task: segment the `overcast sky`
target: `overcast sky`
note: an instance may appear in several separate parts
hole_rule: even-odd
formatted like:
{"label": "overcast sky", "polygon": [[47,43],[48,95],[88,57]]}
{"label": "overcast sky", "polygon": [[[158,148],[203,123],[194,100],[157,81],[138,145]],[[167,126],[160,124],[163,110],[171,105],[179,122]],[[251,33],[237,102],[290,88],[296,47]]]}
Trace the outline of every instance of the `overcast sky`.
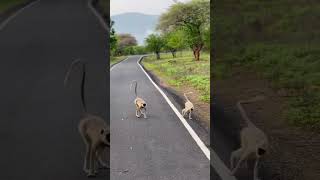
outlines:
{"label": "overcast sky", "polygon": [[[159,15],[167,10],[174,1],[172,0],[110,0],[110,12],[111,16],[127,12],[138,12],[146,14],[157,15]],[[185,2],[190,0],[180,0],[178,1]]]}

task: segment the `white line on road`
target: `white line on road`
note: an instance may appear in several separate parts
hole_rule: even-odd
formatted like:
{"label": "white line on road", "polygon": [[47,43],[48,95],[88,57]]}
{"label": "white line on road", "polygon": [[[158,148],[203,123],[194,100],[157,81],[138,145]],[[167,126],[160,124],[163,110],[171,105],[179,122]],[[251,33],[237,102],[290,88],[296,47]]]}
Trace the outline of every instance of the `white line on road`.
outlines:
{"label": "white line on road", "polygon": [[111,72],[114,68],[116,66],[122,62],[127,60],[129,58],[125,58],[127,59],[122,60],[119,62],[111,66],[110,71]]}
{"label": "white line on road", "polygon": [[235,180],[237,179],[233,176],[232,176],[230,171],[212,148],[211,150],[211,155],[213,159],[211,161],[210,158],[210,151],[208,148],[202,141],[196,133],[184,118],[170,100],[167,96],[152,79],[144,69],[141,65],[140,62],[144,57],[143,55],[137,62],[138,65],[142,70],[151,82],[164,98],[169,105],[178,117],[187,130],[200,148],[208,159],[216,171],[223,180]]}
{"label": "white line on road", "polygon": [[40,1],[41,0],[37,0],[33,2],[22,8],[12,15],[10,16],[0,24],[0,31],[4,29],[4,27],[18,15],[20,14],[26,9],[30,7],[36,3]]}

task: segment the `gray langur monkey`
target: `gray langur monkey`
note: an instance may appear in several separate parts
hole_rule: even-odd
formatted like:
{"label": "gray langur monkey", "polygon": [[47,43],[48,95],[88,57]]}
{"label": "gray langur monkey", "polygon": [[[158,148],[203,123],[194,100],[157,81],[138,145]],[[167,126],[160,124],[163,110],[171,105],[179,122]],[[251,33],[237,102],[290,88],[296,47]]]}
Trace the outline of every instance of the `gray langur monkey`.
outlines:
{"label": "gray langur monkey", "polygon": [[194,110],[194,106],[188,98],[187,95],[188,94],[193,93],[191,92],[187,93],[184,93],[185,100],[186,100],[185,104],[185,108],[183,109],[182,110],[182,116],[184,116],[188,114],[189,118],[190,121],[192,119],[191,115],[192,117],[192,111]]}
{"label": "gray langur monkey", "polygon": [[66,87],[71,72],[75,65],[80,64],[82,65],[82,73],[81,92],[81,96],[82,106],[84,111],[83,116],[80,120],[78,127],[79,132],[85,144],[86,148],[86,153],[84,159],[83,171],[86,173],[88,177],[93,177],[97,175],[96,162],[103,168],[109,168],[107,164],[102,160],[101,156],[106,147],[110,147],[110,128],[106,123],[103,118],[94,115],[87,112],[87,108],[86,107],[84,89],[85,85],[86,71],[86,63],[80,60],[76,60],[72,62],[72,63],[65,77],[64,84]]}
{"label": "gray langur monkey", "polygon": [[[242,162],[246,162],[247,163],[248,158],[254,158],[255,162],[254,169],[254,175],[253,173],[254,180],[259,180],[258,175],[258,164],[261,157],[266,154],[267,150],[269,146],[268,139],[266,135],[263,131],[259,129],[252,123],[247,114],[242,106],[242,104],[246,104],[251,103],[262,100],[266,97],[263,96],[257,96],[253,98],[248,100],[242,101],[238,101],[237,106],[243,119],[246,121],[247,126],[243,128],[240,132],[241,143],[241,147],[237,150],[233,151],[230,158],[231,173],[234,175]],[[234,168],[234,160],[239,159],[236,166]]]}
{"label": "gray langur monkey", "polygon": [[134,86],[135,98],[134,103],[136,107],[136,117],[140,118],[141,114],[145,117],[143,118],[147,118],[146,112],[147,114],[147,110],[146,108],[147,104],[142,98],[138,97],[137,92],[137,90],[138,82],[134,80],[134,82],[133,80],[130,86],[130,89],[132,89],[133,84]]}

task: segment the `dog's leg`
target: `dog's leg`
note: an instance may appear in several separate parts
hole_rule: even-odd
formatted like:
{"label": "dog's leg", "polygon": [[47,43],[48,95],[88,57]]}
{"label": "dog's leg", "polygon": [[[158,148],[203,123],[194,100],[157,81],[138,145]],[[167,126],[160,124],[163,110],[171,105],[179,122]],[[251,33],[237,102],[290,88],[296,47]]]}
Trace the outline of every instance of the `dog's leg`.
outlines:
{"label": "dog's leg", "polygon": [[191,114],[192,116],[192,111],[190,109],[189,111],[189,120],[192,120]]}
{"label": "dog's leg", "polygon": [[95,152],[93,152],[97,149],[96,148],[93,144],[90,149],[91,149],[90,153],[89,157],[90,155],[89,169],[89,173],[86,175],[89,177],[94,177],[95,175],[94,171],[95,167],[94,169]]}
{"label": "dog's leg", "polygon": [[182,115],[184,118],[185,114],[185,109],[182,109]]}

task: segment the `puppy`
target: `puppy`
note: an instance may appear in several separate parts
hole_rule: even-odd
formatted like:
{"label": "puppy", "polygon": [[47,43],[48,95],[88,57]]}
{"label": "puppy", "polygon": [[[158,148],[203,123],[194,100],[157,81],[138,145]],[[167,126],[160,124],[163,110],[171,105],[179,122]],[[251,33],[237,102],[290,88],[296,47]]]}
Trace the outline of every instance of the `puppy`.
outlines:
{"label": "puppy", "polygon": [[[241,147],[237,150],[233,151],[230,158],[231,173],[234,175],[242,162],[246,162],[247,164],[247,160],[251,157],[255,159],[254,172],[254,180],[259,180],[258,175],[258,164],[261,157],[266,154],[269,145],[267,137],[264,132],[256,127],[251,121],[247,115],[243,107],[242,108],[242,104],[250,103],[262,100],[265,98],[261,96],[258,96],[254,98],[246,101],[240,101],[236,104],[240,112],[243,119],[245,119],[247,126],[240,131],[241,141]],[[237,163],[236,167],[234,167],[234,163],[236,159],[239,159]]]}
{"label": "puppy", "polygon": [[185,104],[185,108],[183,109],[182,110],[182,115],[184,116],[188,114],[190,121],[192,118],[192,111],[194,110],[194,106],[188,98],[187,95],[188,94],[193,93],[191,92],[187,93],[184,93],[184,96],[186,100]]}
{"label": "puppy", "polygon": [[97,174],[97,170],[94,164],[99,163],[102,168],[108,168],[108,165],[102,160],[101,156],[106,147],[110,147],[110,128],[102,118],[89,113],[87,111],[84,94],[85,81],[86,75],[86,64],[79,60],[75,60],[71,65],[67,73],[64,82],[65,87],[69,77],[72,70],[74,66],[78,64],[82,64],[82,71],[81,94],[81,98],[82,106],[84,111],[83,116],[80,120],[78,127],[79,132],[86,146],[86,153],[84,159],[84,164],[83,169],[85,173],[87,173],[87,177],[93,177]]}
{"label": "puppy", "polygon": [[145,118],[147,118],[147,112],[146,108],[147,104],[142,98],[138,97],[137,92],[137,88],[138,84],[137,81],[133,81],[131,84],[130,88],[131,90],[134,83],[135,93],[135,98],[134,103],[136,107],[136,117],[140,118],[141,117],[141,113],[144,117]]}

